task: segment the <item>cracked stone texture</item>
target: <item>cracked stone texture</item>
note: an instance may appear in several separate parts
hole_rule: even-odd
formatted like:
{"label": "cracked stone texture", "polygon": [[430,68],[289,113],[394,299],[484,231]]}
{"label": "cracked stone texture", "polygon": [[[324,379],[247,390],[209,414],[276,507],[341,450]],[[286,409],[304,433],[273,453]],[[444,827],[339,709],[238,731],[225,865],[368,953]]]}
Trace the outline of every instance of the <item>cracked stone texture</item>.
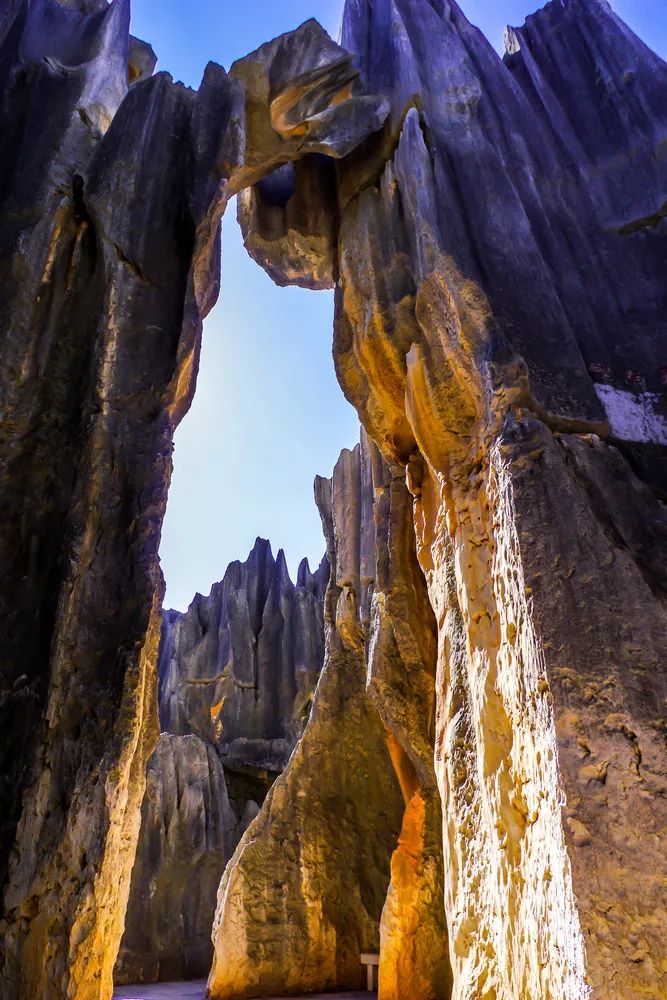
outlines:
{"label": "cracked stone texture", "polygon": [[[667,683],[661,661],[667,630],[664,577],[667,417],[665,374],[667,222],[667,67],[599,0],[552,2],[508,34],[504,61],[450,0],[347,0],[342,45],[354,52],[370,88],[391,104],[386,129],[336,165],[324,197],[338,202],[338,234],[322,229],[305,180],[294,172],[291,197],[255,186],[239,212],[249,250],[271,272],[293,282],[304,246],[302,282],[316,274],[313,235],[327,244],[323,262],[337,281],[334,356],[339,382],[389,466],[402,468],[412,496],[417,549],[437,625],[435,764],[444,823],[445,900],[455,998],[587,998],[663,997],[667,988],[665,887],[666,787],[665,714]],[[392,996],[396,982],[381,973],[380,998]]]}
{"label": "cracked stone texture", "polygon": [[198,593],[186,613],[164,611],[159,657],[158,692],[161,738],[149,762],[140,833],[122,941],[114,973],[114,984],[191,979],[208,975],[213,955],[211,936],[218,887],[226,865],[276,777],[283,770],[307,720],[324,658],[323,601],[330,570],[326,555],[313,575],[305,559],[299,566],[296,586],[289,578],[282,550],[274,560],[269,542],[259,538],[245,563],[233,562],[206,599]]}
{"label": "cracked stone texture", "polygon": [[0,172],[0,327],[4,331],[1,372],[0,511],[1,608],[7,636],[0,665],[0,885],[4,890],[0,986],[3,998],[94,1000],[110,997],[139,828],[146,765],[157,739],[155,683],[162,589],[157,550],[170,476],[173,432],[191,402],[198,363],[202,320],[219,294],[220,218],[231,195],[283,163],[306,155],[346,153],[383,121],[383,103],[366,96],[350,59],[313,21],[238,63],[232,76],[211,62],[196,93],[153,71],[152,50],[129,36],[129,1],[6,0],[0,6],[0,118],[4,146]]}

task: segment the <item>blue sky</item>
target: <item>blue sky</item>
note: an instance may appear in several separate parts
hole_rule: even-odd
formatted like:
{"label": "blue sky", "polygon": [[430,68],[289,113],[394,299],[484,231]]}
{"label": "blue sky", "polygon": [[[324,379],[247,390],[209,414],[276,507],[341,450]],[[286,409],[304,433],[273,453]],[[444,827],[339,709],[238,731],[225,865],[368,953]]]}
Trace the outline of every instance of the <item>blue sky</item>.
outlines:
{"label": "blue sky", "polygon": [[[230,560],[245,558],[257,535],[270,538],[275,552],[284,547],[293,578],[302,555],[317,565],[325,547],[314,501],[312,485],[315,474],[330,475],[340,450],[358,440],[357,415],[344,399],[335,378],[331,356],[332,294],[278,288],[245,253],[232,206],[223,223],[222,289],[220,301],[206,322],[198,387],[193,406],[176,433],[174,474],[160,552],[167,584],[166,607],[186,608],[197,590],[207,594],[212,583],[221,578]],[[206,63],[212,59],[226,66],[268,40],[314,16],[336,38],[341,18],[342,0],[195,0],[133,0],[133,33],[151,42],[159,58],[158,68],[197,88]],[[482,29],[493,44],[500,50],[505,24],[520,24],[540,3],[517,0],[459,0],[467,16]],[[613,7],[651,47],[667,58],[667,0],[615,0]]]}

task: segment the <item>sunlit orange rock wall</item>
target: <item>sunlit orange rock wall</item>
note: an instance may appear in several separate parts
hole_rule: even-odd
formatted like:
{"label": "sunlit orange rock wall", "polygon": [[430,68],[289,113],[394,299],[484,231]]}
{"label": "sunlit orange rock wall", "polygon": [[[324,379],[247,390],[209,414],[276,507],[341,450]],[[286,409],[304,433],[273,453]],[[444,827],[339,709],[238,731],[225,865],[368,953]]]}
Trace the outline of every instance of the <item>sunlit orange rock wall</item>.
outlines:
{"label": "sunlit orange rock wall", "polygon": [[[659,665],[667,627],[664,602],[665,509],[643,471],[666,441],[665,398],[657,377],[661,352],[655,330],[664,330],[664,226],[646,220],[665,200],[665,68],[600,4],[551,4],[510,39],[511,52],[503,66],[453,4],[395,5],[390,57],[382,48],[382,14],[369,6],[365,68],[372,87],[387,79],[387,61],[397,69],[393,109],[404,107],[407,59],[421,84],[421,108],[408,111],[394,156],[375,187],[353,200],[343,212],[335,357],[342,384],[385,453],[403,461],[415,499],[417,545],[439,627],[437,769],[445,821],[446,905],[456,997],[584,997],[661,996],[667,987],[665,933],[665,676]],[[601,78],[606,100],[597,132],[578,134],[572,79],[577,78],[576,101],[599,107]],[[445,94],[430,92],[428,51],[444,51]],[[356,51],[360,12],[349,4],[345,42]],[[559,166],[550,138],[558,128],[560,144],[581,167]],[[633,423],[618,415],[632,404],[646,415]],[[628,133],[637,172],[624,159]],[[629,372],[641,372],[642,386],[628,387]],[[512,121],[511,138],[500,122]]]}
{"label": "sunlit orange rock wall", "polygon": [[[401,469],[412,496],[417,551],[437,625],[435,765],[444,825],[444,902],[456,999],[662,997],[667,989],[665,892],[666,783],[664,646],[667,626],[665,599],[667,409],[663,360],[666,328],[667,69],[600,0],[551,3],[508,36],[504,62],[449,0],[348,0],[342,43],[356,54],[371,89],[390,100],[391,112],[384,134],[338,165],[334,183],[339,215],[334,360],[341,385],[388,464]],[[294,193],[268,227],[261,188],[246,194],[240,215],[251,254],[275,273],[285,254],[293,278],[309,188],[296,177]],[[389,896],[382,927],[407,917]],[[393,975],[380,973],[380,996],[393,996]],[[310,251],[305,254],[303,282],[314,272]],[[398,967],[388,947],[388,968]]]}
{"label": "sunlit orange rock wall", "polygon": [[273,787],[259,815],[245,835],[222,881],[214,930],[215,957],[208,992],[216,1000],[234,997],[361,988],[365,982],[360,953],[381,949],[387,996],[431,997],[438,990],[444,995],[450,974],[444,918],[440,812],[433,766],[435,639],[433,620],[415,553],[410,498],[402,478],[394,476],[364,435],[360,447],[342,453],[331,480],[317,480],[316,490],[333,570],[325,604],[326,656],[309,723],[285,773]]}

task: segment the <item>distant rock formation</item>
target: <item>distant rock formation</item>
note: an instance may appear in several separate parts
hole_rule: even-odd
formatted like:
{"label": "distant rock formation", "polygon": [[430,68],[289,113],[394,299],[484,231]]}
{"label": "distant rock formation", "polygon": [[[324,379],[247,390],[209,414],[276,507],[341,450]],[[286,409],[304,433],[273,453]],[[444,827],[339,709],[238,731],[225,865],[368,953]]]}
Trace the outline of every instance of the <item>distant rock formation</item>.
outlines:
{"label": "distant rock formation", "polygon": [[214,585],[208,598],[197,595],[186,614],[165,613],[159,661],[159,709],[161,730],[179,734],[193,733],[216,745],[227,760],[252,761],[268,770],[281,771],[303,728],[324,657],[322,605],[330,570],[326,557],[314,575],[305,559],[299,566],[296,586],[290,579],[282,549],[274,561],[269,542],[258,539],[246,563],[232,562],[220,583]]}
{"label": "distant rock formation", "polygon": [[323,601],[330,573],[326,555],[314,575],[305,559],[299,566],[296,586],[290,579],[282,549],[274,560],[269,542],[259,538],[245,563],[233,562],[206,599],[198,594],[186,612],[165,611],[159,655],[159,713],[162,735],[149,764],[139,840],[126,917],[126,926],[114,975],[117,984],[204,978],[210,970],[213,952],[211,933],[220,879],[244,831],[257,814],[270,787],[285,766],[307,720],[324,658]]}

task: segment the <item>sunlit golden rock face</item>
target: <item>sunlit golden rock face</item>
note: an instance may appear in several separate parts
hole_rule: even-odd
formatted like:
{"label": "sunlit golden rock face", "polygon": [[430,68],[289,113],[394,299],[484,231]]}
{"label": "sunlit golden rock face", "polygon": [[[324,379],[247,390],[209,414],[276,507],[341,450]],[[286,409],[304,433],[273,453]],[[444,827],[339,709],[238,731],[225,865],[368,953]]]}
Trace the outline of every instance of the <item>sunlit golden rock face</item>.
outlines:
{"label": "sunlit golden rock face", "polygon": [[[667,523],[663,509],[667,405],[659,373],[665,335],[664,226],[658,221],[667,196],[666,69],[601,2],[551,3],[509,36],[503,63],[454,3],[351,0],[346,6],[342,43],[356,53],[369,85],[391,103],[382,140],[339,164],[336,180],[339,214],[334,360],[341,386],[385,459],[412,492],[415,542],[437,628],[435,768],[443,819],[444,899],[455,999],[660,997],[666,993],[665,935],[665,678],[659,666],[665,635]],[[380,997],[396,996],[396,973],[410,948],[393,950],[388,940],[393,928],[408,928],[411,873],[422,833],[420,797],[411,796],[402,753],[393,749],[408,804],[383,921]],[[275,225],[259,234],[272,271],[279,270],[283,246],[293,274],[297,241]],[[392,534],[390,549],[411,536],[405,525]],[[308,246],[303,273],[314,272]],[[290,202],[281,217],[289,229]],[[441,982],[432,996],[448,996]],[[415,627],[413,609],[402,619]]]}
{"label": "sunlit golden rock face", "polygon": [[[457,995],[554,996],[576,997],[583,993],[585,976],[584,949],[561,822],[561,794],[554,721],[546,687],[543,652],[533,624],[513,520],[511,487],[499,464],[485,469],[476,482],[468,479],[458,495],[450,483],[440,495],[434,497],[432,474],[425,476],[415,510],[424,528],[420,547],[431,594],[441,621],[441,651],[439,660],[437,769],[445,824],[446,901]],[[436,523],[444,511],[448,521],[439,531]]]}
{"label": "sunlit golden rock face", "polygon": [[317,480],[316,489],[333,573],[325,601],[326,655],[309,722],[284,774],[276,781],[260,813],[246,833],[221,883],[214,932],[215,956],[208,988],[210,997],[223,998],[361,988],[365,980],[359,954],[378,951],[381,917],[390,876],[390,859],[399,833],[403,808],[402,797],[389,754],[384,727],[366,689],[366,658],[371,600],[376,576],[373,482],[367,442],[363,448],[343,452],[331,480]]}
{"label": "sunlit golden rock face", "polygon": [[[379,995],[388,1000],[400,1000],[407,995],[419,1000],[450,996],[452,976],[447,945],[448,937],[443,903],[442,824],[440,800],[435,789],[421,787],[413,775],[413,780],[403,786],[407,799],[401,832],[391,865],[391,882],[382,915],[379,978]],[[412,766],[392,754],[398,770],[402,774]]]}
{"label": "sunlit golden rock face", "polygon": [[374,492],[377,570],[373,593],[367,673],[367,687],[386,729],[390,755],[403,795],[405,809],[401,832],[391,863],[391,882],[382,915],[379,978],[379,994],[389,999],[412,995],[416,1000],[450,995],[451,975],[443,900],[442,818],[434,768],[436,627],[416,553],[411,499],[403,470],[384,462],[374,446],[370,451]]}
{"label": "sunlit golden rock face", "polygon": [[[661,515],[649,490],[625,475],[622,501],[611,481],[623,469],[620,456],[598,440],[571,436],[556,438],[539,422],[529,417],[507,427],[491,447],[488,463],[463,483],[450,481],[438,489],[432,472],[424,479],[415,507],[421,559],[441,625],[437,764],[445,822],[447,905],[454,969],[460,996],[475,996],[492,987],[504,996],[580,996],[589,980],[597,996],[661,996],[665,973],[657,940],[662,921],[661,883],[664,864],[659,855],[664,826],[660,742],[651,679],[665,633],[664,611],[638,565],[620,542],[614,543],[591,505],[591,491],[606,483],[606,502],[616,524],[633,488],[632,506],[648,524]],[[643,745],[648,772],[642,776],[636,748]],[[610,986],[610,968],[624,986]],[[560,945],[546,949],[548,939]]]}

